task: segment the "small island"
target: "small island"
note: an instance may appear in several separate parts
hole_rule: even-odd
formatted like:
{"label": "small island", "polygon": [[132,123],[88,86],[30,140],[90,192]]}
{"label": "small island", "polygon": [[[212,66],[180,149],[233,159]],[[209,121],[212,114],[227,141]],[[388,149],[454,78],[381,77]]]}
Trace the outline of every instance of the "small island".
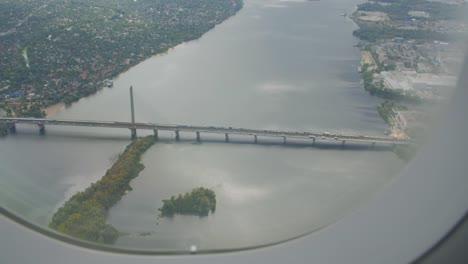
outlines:
{"label": "small island", "polygon": [[211,190],[203,187],[193,189],[191,192],[183,194],[183,197],[180,193],[177,198],[174,196],[167,200],[163,200],[163,206],[159,209],[162,217],[171,217],[175,214],[193,215],[197,215],[201,217],[206,216],[210,213],[208,212],[214,213],[216,209],[216,197],[215,192]]}

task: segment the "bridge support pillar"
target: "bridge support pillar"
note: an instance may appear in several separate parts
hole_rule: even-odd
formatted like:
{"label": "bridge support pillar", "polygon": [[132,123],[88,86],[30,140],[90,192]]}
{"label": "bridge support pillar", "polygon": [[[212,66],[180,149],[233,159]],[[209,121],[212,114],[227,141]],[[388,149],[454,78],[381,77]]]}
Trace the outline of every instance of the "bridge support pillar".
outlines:
{"label": "bridge support pillar", "polygon": [[254,143],[257,144],[258,142],[258,136],[256,135],[254,135]]}
{"label": "bridge support pillar", "polygon": [[374,147],[375,149],[376,142],[372,142],[371,145],[372,150]]}
{"label": "bridge support pillar", "polygon": [[132,128],[130,129],[131,133],[131,139],[134,140],[137,138],[137,132],[136,128]]}
{"label": "bridge support pillar", "polygon": [[343,140],[341,145],[344,149],[346,141],[344,140]]}
{"label": "bridge support pillar", "polygon": [[198,131],[196,131],[196,141],[198,142],[202,141],[201,140],[200,132]]}
{"label": "bridge support pillar", "polygon": [[153,129],[154,135],[154,139],[157,140],[158,140],[158,129]]}
{"label": "bridge support pillar", "polygon": [[287,143],[287,139],[286,136],[283,136],[283,144],[286,144]]}
{"label": "bridge support pillar", "polygon": [[45,133],[45,126],[46,125],[42,124],[37,125],[39,126],[39,133],[42,135],[46,134]]}
{"label": "bridge support pillar", "polygon": [[225,142],[229,142],[229,134],[227,133],[225,133]]}
{"label": "bridge support pillar", "polygon": [[15,134],[16,132],[16,124],[14,123],[12,123],[8,125],[9,131],[10,133]]}
{"label": "bridge support pillar", "polygon": [[314,136],[312,139],[312,145],[315,145],[316,141],[316,139]]}
{"label": "bridge support pillar", "polygon": [[179,130],[175,130],[175,140],[178,141],[180,140]]}

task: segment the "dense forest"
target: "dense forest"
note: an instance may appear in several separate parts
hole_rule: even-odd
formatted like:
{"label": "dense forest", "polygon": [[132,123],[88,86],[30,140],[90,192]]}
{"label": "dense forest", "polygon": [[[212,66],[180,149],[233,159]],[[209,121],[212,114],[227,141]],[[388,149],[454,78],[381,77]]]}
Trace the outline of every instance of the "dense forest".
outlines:
{"label": "dense forest", "polygon": [[163,206],[159,210],[163,217],[171,217],[175,214],[186,214],[202,216],[207,216],[211,210],[212,213],[214,213],[216,209],[216,195],[212,190],[201,187],[193,189],[191,192],[183,194],[183,197],[180,193],[177,198],[174,196],[167,200],[163,200]]}
{"label": "dense forest", "polygon": [[134,141],[127,147],[114,164],[106,173],[102,179],[93,184],[85,190],[76,194],[67,201],[54,215],[48,227],[50,227],[68,235],[93,242],[104,243],[113,243],[118,238],[119,233],[112,225],[106,224],[106,218],[108,209],[119,201],[126,192],[132,190],[129,184],[132,179],[138,176],[139,172],[144,169],[144,165],[140,162],[142,154],[154,144],[153,137],[146,137]]}

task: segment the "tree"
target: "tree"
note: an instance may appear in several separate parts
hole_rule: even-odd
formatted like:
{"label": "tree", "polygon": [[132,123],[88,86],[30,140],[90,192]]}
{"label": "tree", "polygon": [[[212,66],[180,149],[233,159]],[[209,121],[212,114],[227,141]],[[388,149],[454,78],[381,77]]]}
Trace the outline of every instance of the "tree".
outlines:
{"label": "tree", "polygon": [[154,142],[153,137],[146,137],[132,142],[119,157],[112,167],[108,170],[103,178],[97,182],[92,184],[84,191],[76,194],[57,211],[52,218],[49,227],[78,238],[101,243],[113,243],[118,237],[118,231],[110,225],[106,224],[106,218],[107,210],[117,202],[124,194],[130,188],[129,184],[130,180],[136,177],[143,167],[140,162],[141,156]]}
{"label": "tree", "polygon": [[190,192],[184,194],[183,197],[180,193],[176,199],[174,195],[169,200],[163,200],[163,206],[159,210],[162,216],[172,217],[175,214],[189,214],[203,216],[207,216],[211,210],[212,213],[214,213],[216,209],[216,197],[215,193],[211,190],[202,187],[194,189]]}

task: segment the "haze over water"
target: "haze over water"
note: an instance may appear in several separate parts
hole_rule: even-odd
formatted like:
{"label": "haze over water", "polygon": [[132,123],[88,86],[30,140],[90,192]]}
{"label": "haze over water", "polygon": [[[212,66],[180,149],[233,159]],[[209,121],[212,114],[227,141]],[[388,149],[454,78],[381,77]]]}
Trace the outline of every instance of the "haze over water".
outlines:
{"label": "haze over water", "polygon": [[[383,134],[385,125],[375,110],[379,100],[368,95],[361,86],[357,69],[361,54],[352,46],[358,42],[351,34],[356,27],[352,21],[339,15],[350,11],[361,1],[333,0],[316,2],[290,1],[245,0],[244,8],[236,15],[206,34],[201,39],[180,45],[167,53],[147,60],[119,76],[114,82],[114,88],[106,89],[55,114],[50,118],[63,118],[125,121],[130,120],[128,86],[134,85],[137,122],[147,122],[308,131],[335,131],[374,134]],[[193,134],[180,134],[185,141],[177,143],[171,140],[164,140],[151,148],[142,159],[146,168],[131,184],[133,188],[109,213],[108,222],[127,235],[117,240],[117,245],[165,250],[187,250],[192,244],[201,249],[217,249],[243,247],[275,242],[301,235],[332,223],[381,190],[401,168],[402,164],[393,153],[362,150],[321,149],[306,147],[229,144],[212,142],[196,144]],[[35,127],[18,126],[18,133],[0,140],[0,200],[2,205],[39,224],[46,225],[57,208],[76,192],[84,189],[102,176],[129,141],[129,131],[106,129],[47,127],[47,135],[39,136]],[[191,216],[177,216],[172,219],[156,219],[157,210],[162,204],[161,200],[200,186],[211,188],[217,193],[217,209],[215,214],[202,218]],[[254,141],[245,137],[230,137],[235,140]],[[173,137],[168,133],[162,133],[163,138]]]}

